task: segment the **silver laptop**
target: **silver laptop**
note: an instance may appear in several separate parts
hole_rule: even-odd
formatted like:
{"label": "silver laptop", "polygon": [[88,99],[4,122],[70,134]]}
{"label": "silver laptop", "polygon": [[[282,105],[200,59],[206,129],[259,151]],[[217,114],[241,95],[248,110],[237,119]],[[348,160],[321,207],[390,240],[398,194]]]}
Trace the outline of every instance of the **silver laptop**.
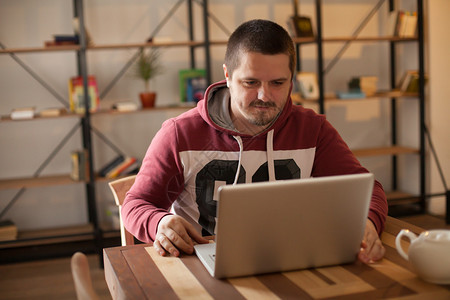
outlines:
{"label": "silver laptop", "polygon": [[354,261],[357,257],[365,228],[374,181],[373,173],[323,177],[318,178],[298,179],[249,184],[227,185],[219,188],[218,216],[215,243],[195,245],[195,252],[211,275],[217,278],[235,277],[349,263]]}

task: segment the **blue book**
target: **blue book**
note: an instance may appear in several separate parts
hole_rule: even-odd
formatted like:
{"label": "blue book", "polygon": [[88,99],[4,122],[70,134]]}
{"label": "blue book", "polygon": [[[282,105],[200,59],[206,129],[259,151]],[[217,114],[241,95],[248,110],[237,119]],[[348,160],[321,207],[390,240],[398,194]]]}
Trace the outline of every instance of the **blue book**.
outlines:
{"label": "blue book", "polygon": [[344,92],[342,91],[338,91],[336,94],[339,99],[358,99],[365,98],[366,96],[364,92],[358,91],[348,91]]}

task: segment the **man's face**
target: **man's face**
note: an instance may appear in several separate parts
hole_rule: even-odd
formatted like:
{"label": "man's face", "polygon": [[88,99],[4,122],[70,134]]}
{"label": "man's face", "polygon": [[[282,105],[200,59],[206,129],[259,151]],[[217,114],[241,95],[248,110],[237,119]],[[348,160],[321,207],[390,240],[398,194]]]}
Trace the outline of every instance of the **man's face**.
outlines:
{"label": "man's face", "polygon": [[254,52],[241,52],[240,64],[234,71],[230,79],[226,65],[223,66],[225,76],[228,82],[231,97],[230,106],[230,112],[234,125],[239,132],[254,135],[266,129],[282,110],[287,101],[291,85],[291,72],[289,68],[289,56],[286,54],[266,55]]}

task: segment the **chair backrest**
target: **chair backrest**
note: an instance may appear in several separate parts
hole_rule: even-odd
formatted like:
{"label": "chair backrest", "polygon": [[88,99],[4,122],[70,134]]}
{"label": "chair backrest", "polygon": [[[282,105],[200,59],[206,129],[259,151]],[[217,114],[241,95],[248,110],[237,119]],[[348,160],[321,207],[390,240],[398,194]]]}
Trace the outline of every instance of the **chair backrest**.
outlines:
{"label": "chair backrest", "polygon": [[108,183],[111,190],[113,194],[116,204],[119,208],[120,223],[121,239],[122,246],[130,245],[134,245],[134,236],[125,229],[122,218],[121,211],[121,207],[125,198],[126,194],[131,187],[134,183],[136,176],[137,175],[133,175],[113,181]]}
{"label": "chair backrest", "polygon": [[77,297],[78,300],[95,300],[100,299],[98,295],[95,291],[93,287],[89,266],[88,260],[85,254],[80,252],[76,252],[71,259],[71,270]]}

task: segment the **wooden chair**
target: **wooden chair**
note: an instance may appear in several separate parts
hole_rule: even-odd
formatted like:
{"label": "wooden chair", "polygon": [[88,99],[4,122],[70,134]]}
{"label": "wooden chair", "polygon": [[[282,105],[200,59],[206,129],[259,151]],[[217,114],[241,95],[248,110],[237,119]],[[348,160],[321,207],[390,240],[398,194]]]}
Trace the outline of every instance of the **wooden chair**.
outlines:
{"label": "wooden chair", "polygon": [[126,194],[131,187],[134,183],[136,176],[137,175],[133,175],[110,182],[109,181],[109,186],[114,196],[115,202],[119,209],[120,222],[121,240],[122,246],[131,245],[135,244],[134,240],[134,236],[125,229],[122,218],[121,211],[121,207],[125,198]]}
{"label": "wooden chair", "polygon": [[75,287],[77,298],[79,300],[98,300],[100,299],[93,287],[89,266],[89,263],[86,255],[81,252],[77,252],[72,255],[71,261],[71,269]]}

